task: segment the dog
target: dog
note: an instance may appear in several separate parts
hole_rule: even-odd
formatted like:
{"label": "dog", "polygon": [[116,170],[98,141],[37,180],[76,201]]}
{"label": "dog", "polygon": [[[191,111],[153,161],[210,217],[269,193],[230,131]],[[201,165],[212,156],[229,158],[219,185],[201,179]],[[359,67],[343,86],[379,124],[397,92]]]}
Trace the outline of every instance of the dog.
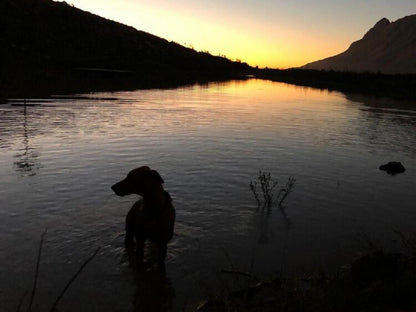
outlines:
{"label": "dog", "polygon": [[143,264],[144,250],[145,241],[148,240],[153,243],[158,247],[158,254],[157,261],[159,269],[164,269],[164,264],[167,252],[167,244],[172,238],[174,230],[175,215],[176,213],[169,193],[165,191],[162,185],[164,182],[162,178],[156,170],[152,170],[146,166],[142,166],[129,172],[126,178],[111,187],[117,196],[124,196],[132,194],[137,194],[143,197],[135,203],[129,211],[126,217],[125,229],[126,231],[125,241],[126,247],[132,247],[136,242],[136,260],[139,267]]}

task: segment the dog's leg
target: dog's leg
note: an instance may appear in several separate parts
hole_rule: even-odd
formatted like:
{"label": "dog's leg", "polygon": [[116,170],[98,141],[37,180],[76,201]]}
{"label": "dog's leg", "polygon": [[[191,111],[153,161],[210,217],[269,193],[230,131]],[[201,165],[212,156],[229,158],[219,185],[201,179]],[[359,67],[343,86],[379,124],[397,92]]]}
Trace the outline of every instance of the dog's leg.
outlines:
{"label": "dog's leg", "polygon": [[162,244],[164,243],[160,244],[159,243],[158,260],[158,268],[163,271],[165,270],[165,261],[167,253],[167,244]]}
{"label": "dog's leg", "polygon": [[144,263],[144,251],[145,239],[141,237],[136,236],[136,262],[138,267],[142,267]]}
{"label": "dog's leg", "polygon": [[135,222],[136,214],[133,206],[128,213],[126,217],[125,228],[126,232],[125,237],[125,243],[126,247],[132,247],[134,244],[135,226]]}

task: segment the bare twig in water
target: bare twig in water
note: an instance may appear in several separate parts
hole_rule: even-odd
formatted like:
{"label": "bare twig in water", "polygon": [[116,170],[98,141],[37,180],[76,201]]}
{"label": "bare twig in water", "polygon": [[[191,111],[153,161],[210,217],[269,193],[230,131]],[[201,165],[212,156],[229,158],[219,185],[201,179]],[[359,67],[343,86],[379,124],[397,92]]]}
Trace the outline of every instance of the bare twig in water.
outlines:
{"label": "bare twig in water", "polygon": [[398,235],[404,247],[408,250],[413,250],[416,246],[416,242],[410,238],[405,236],[405,234],[398,230],[395,230],[394,228],[393,232],[397,235]]}
{"label": "bare twig in water", "polygon": [[[271,173],[260,170],[256,181],[250,183],[250,188],[257,202],[259,208],[261,207],[263,211],[267,207],[269,210],[272,206],[273,202],[273,189],[277,186],[278,182],[277,181],[273,182],[271,177]],[[259,185],[262,195],[262,200],[260,197],[259,193],[257,189],[258,185]],[[259,183],[257,185],[257,180]]]}
{"label": "bare twig in water", "polygon": [[292,225],[292,224],[291,220],[286,212],[285,208],[282,206],[278,207],[280,208],[279,210],[284,219],[286,226],[288,230],[291,229]]}
{"label": "bare twig in water", "polygon": [[63,296],[70,286],[80,274],[82,271],[86,266],[97,254],[101,248],[102,247],[98,247],[94,253],[84,262],[76,273],[68,282],[57,298],[50,311],[51,312],[55,311],[56,307]]}
{"label": "bare twig in water", "polygon": [[221,271],[222,273],[231,274],[241,275],[247,277],[252,278],[253,276],[253,275],[247,272],[231,270],[223,269],[221,269]]}
{"label": "bare twig in water", "polygon": [[279,193],[278,197],[279,199],[279,195],[282,194],[278,204],[280,206],[282,206],[283,202],[290,193],[292,193],[296,183],[296,179],[293,177],[289,177],[287,182],[286,183],[285,187],[282,188]]}
{"label": "bare twig in water", "polygon": [[261,201],[257,191],[257,182],[255,181],[251,181],[250,184],[250,188],[254,196],[256,201],[259,209],[261,205]]}
{"label": "bare twig in water", "polygon": [[235,267],[231,258],[231,257],[226,248],[222,248],[223,251],[231,267],[233,268]]}
{"label": "bare twig in water", "polygon": [[[45,236],[47,232],[47,229],[45,229],[41,236],[41,239],[39,245],[37,259],[35,272],[34,281],[30,298],[29,306],[27,311],[31,311],[32,306],[36,292],[37,287],[37,283],[39,271],[41,255],[44,239]],[[19,305],[19,309],[20,311],[21,302]]]}
{"label": "bare twig in water", "polygon": [[[285,186],[281,188],[276,197],[273,192],[278,184],[278,181],[273,181],[271,173],[260,170],[256,181],[250,181],[250,188],[252,192],[257,203],[259,209],[262,208],[263,212],[266,206],[269,212],[272,207],[274,202],[277,202],[279,207],[281,207],[284,201],[291,192],[293,192],[296,183],[296,179],[293,177],[289,177],[288,181],[287,181]],[[262,200],[258,190],[258,185],[260,189],[262,194]]]}
{"label": "bare twig in water", "polygon": [[373,241],[369,233],[364,228],[360,228],[359,238],[363,241],[366,246],[365,247],[371,251],[376,251],[381,249],[373,242]]}
{"label": "bare twig in water", "polygon": [[23,304],[23,302],[26,296],[28,291],[25,291],[25,292],[19,301],[16,311],[16,312],[20,312],[20,310]]}

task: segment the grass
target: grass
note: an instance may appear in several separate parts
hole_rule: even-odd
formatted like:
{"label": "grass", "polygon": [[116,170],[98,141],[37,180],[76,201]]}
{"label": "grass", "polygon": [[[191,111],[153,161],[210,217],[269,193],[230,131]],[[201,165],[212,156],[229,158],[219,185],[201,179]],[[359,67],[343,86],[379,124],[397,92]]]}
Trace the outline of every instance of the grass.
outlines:
{"label": "grass", "polygon": [[395,230],[403,246],[403,252],[399,253],[387,252],[377,248],[372,244],[367,253],[353,261],[350,265],[339,268],[335,274],[328,276],[321,272],[317,272],[304,276],[293,276],[285,279],[277,277],[260,282],[256,279],[253,286],[230,292],[224,295],[206,301],[191,311],[212,312],[210,311],[227,312],[235,311],[250,312],[258,311],[267,312],[275,311],[288,312],[302,311],[307,312],[325,312],[329,311],[346,312],[380,312],[416,311],[416,240],[408,237]]}
{"label": "grass", "polygon": [[[59,303],[69,288],[72,284],[77,278],[88,264],[98,253],[101,248],[102,247],[98,247],[92,255],[85,260],[77,271],[69,280],[59,294],[51,307],[50,312],[56,311]],[[45,229],[41,236],[41,239],[39,245],[36,264],[34,276],[34,282],[32,287],[30,299],[29,303],[27,307],[27,312],[32,311],[32,307],[34,302],[38,285],[38,278],[40,267],[40,263],[43,245],[47,230]],[[16,311],[19,312],[21,311],[27,293],[26,291],[19,301]]]}

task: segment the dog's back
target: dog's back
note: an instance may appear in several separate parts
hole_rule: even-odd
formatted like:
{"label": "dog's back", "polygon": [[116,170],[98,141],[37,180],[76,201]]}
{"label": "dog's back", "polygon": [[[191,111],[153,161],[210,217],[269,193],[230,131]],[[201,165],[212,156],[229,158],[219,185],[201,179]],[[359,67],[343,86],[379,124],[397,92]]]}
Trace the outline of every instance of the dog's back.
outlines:
{"label": "dog's back", "polygon": [[143,199],[138,200],[132,207],[126,217],[126,232],[132,234],[136,237],[141,237],[146,240],[160,244],[167,244],[172,239],[174,231],[175,214],[175,210],[168,192],[165,192],[166,200],[164,207],[160,210],[156,210]]}

